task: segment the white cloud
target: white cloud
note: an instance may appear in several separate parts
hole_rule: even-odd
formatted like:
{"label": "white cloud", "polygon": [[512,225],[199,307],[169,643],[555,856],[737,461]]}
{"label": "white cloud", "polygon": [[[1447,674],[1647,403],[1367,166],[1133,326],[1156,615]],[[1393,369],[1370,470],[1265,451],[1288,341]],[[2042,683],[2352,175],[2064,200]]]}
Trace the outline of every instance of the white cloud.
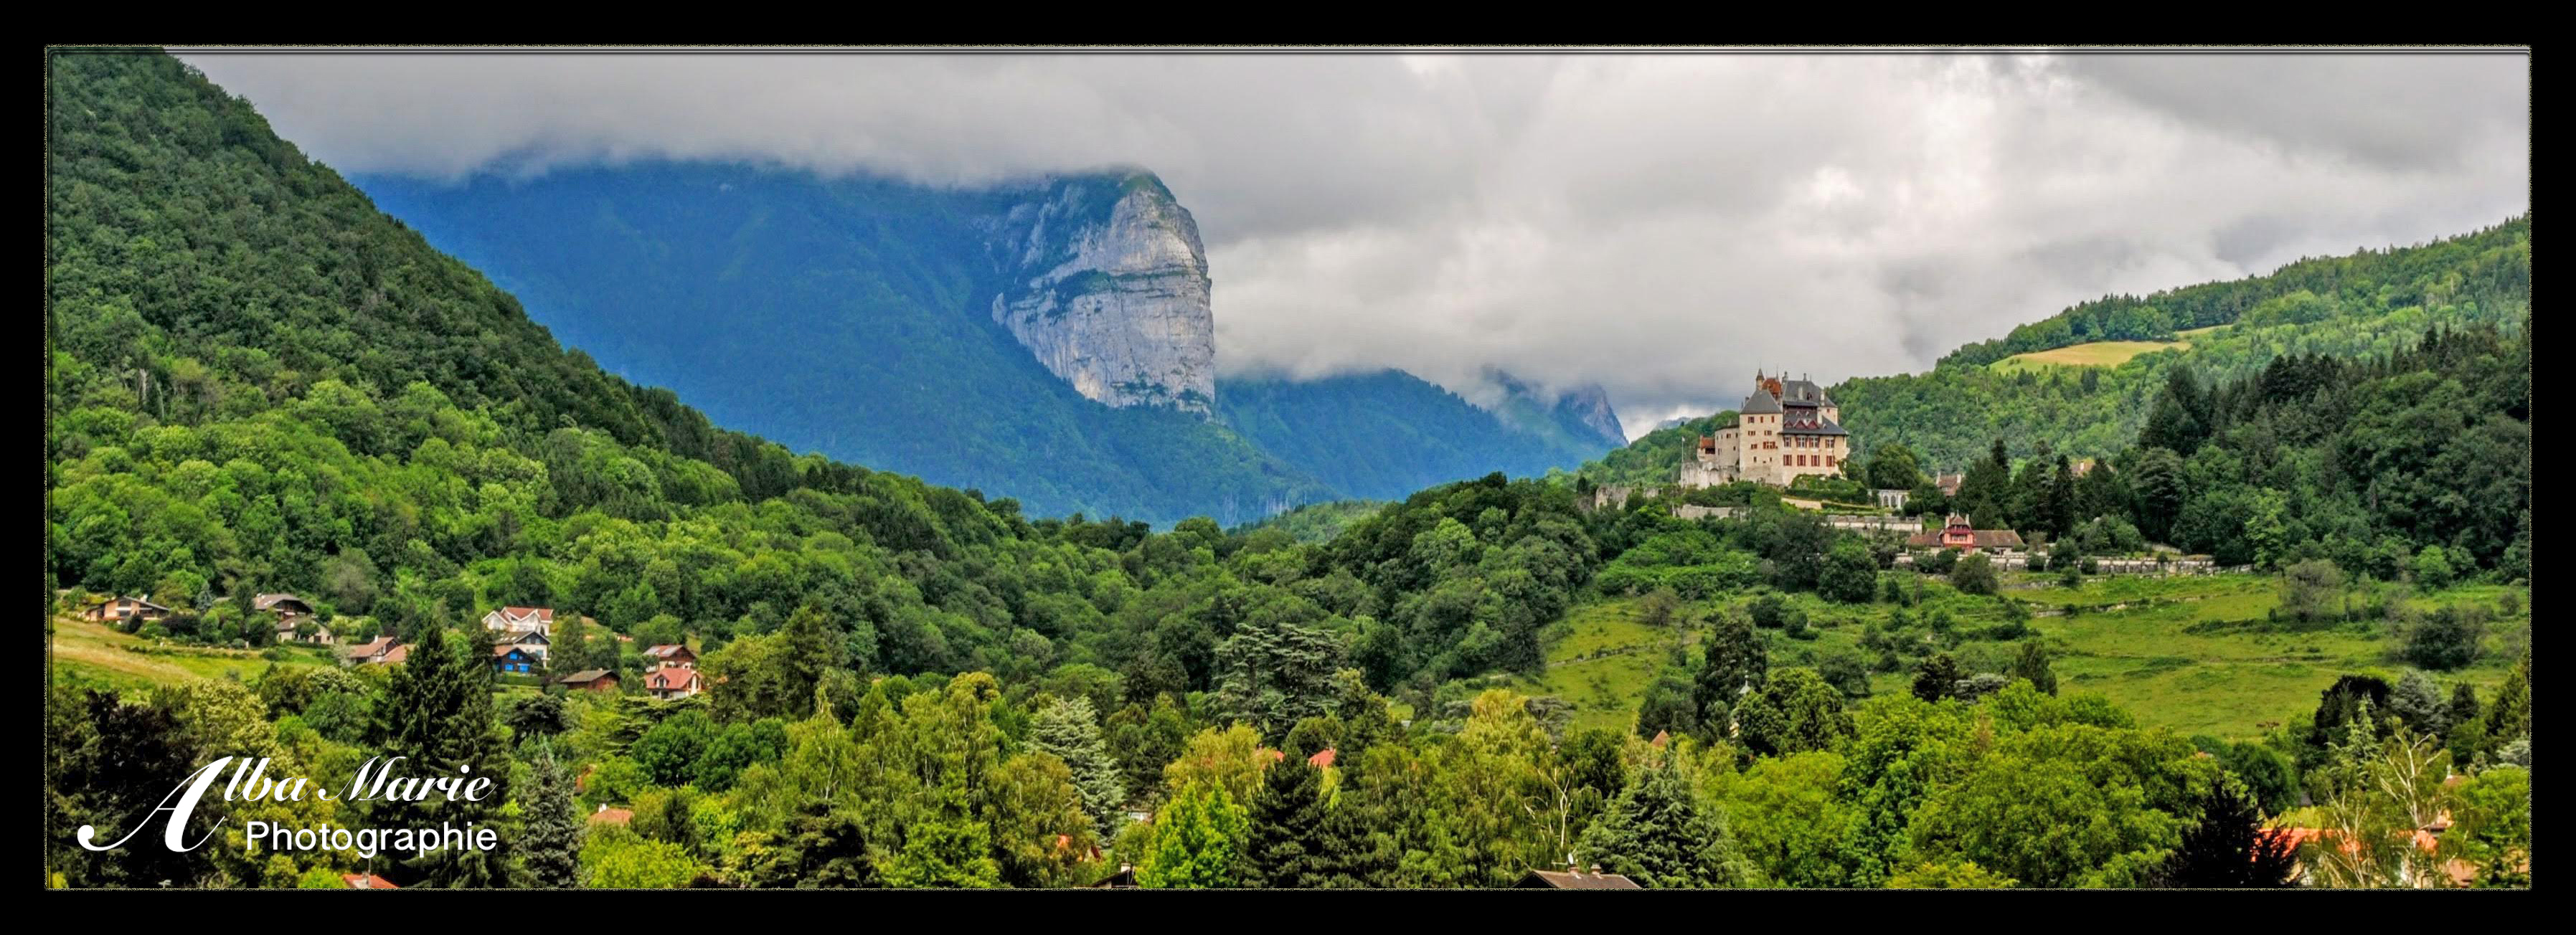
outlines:
{"label": "white cloud", "polygon": [[282,134],[341,170],[443,176],[639,158],[739,159],[959,185],[1122,163],[1154,168],[1196,214],[1210,249],[1223,366],[1310,374],[1395,365],[1468,392],[1487,366],[1556,384],[1601,382],[1640,431],[1665,414],[1722,406],[1755,365],[1809,372],[1821,379],[1922,368],[1942,352],[2085,299],[2260,272],[2297,257],[2429,239],[2496,222],[2529,206],[2528,59],[2520,56],[2410,55],[882,55],[188,55],[210,78],[255,102]]}

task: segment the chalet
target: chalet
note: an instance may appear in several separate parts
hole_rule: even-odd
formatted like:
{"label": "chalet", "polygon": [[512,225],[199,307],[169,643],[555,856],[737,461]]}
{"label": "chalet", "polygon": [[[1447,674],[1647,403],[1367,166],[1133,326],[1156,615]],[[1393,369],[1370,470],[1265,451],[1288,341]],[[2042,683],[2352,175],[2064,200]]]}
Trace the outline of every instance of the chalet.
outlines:
{"label": "chalet", "polygon": [[554,621],[554,610],[550,608],[506,606],[487,613],[482,621],[485,629],[502,632],[523,632],[534,631],[550,635]]}
{"label": "chalet", "polygon": [[255,596],[252,605],[255,611],[277,614],[282,619],[312,615],[315,611],[308,603],[294,595],[285,593],[263,593]]}
{"label": "chalet", "polygon": [[496,642],[496,646],[515,646],[529,654],[542,664],[549,658],[550,641],[545,633],[533,630],[512,633],[504,632]]}
{"label": "chalet", "polygon": [[700,692],[703,682],[694,668],[667,667],[654,670],[646,676],[646,691],[657,699],[670,700],[692,696]]}
{"label": "chalet", "polygon": [[353,665],[386,664],[398,664],[408,657],[408,647],[403,645],[397,636],[381,636],[373,640],[349,648],[344,657],[346,662]]}
{"label": "chalet", "polygon": [[2025,546],[2018,533],[2008,530],[1974,530],[1967,514],[1949,514],[1941,531],[1925,532],[1911,536],[1907,541],[1908,547],[1992,551],[2019,550]]}
{"label": "chalet", "polygon": [[398,886],[382,877],[371,873],[342,874],[341,878],[348,889],[382,889],[386,890],[399,889]]}
{"label": "chalet", "polygon": [[115,597],[91,606],[87,614],[91,619],[104,622],[122,622],[132,620],[157,621],[170,616],[171,609],[139,597]]}
{"label": "chalet", "polygon": [[1643,888],[1625,875],[1606,873],[1596,864],[1587,870],[1570,862],[1563,871],[1531,870],[1516,884],[1515,888],[1524,889],[1599,890],[1632,890]]}
{"label": "chalet", "polygon": [[618,678],[614,672],[598,669],[589,669],[572,673],[555,680],[572,691],[614,692],[618,686]]}
{"label": "chalet", "polygon": [[1936,474],[1934,483],[1936,488],[1946,497],[1955,497],[1964,482],[1964,472],[1945,472]]}
{"label": "chalet", "polygon": [[496,672],[524,674],[532,673],[542,670],[543,666],[542,660],[526,651],[524,647],[513,645],[495,645],[493,649],[492,664]]}
{"label": "chalet", "polygon": [[683,644],[661,644],[644,649],[644,654],[655,668],[694,668],[695,654]]}
{"label": "chalet", "polygon": [[611,807],[603,804],[589,818],[589,823],[624,826],[629,824],[634,816],[631,809]]}

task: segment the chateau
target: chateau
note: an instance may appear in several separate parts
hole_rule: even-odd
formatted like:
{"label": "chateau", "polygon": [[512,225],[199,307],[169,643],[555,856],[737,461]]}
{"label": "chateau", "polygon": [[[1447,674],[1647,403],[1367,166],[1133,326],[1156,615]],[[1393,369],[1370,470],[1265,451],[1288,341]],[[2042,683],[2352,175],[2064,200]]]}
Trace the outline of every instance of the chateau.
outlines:
{"label": "chateau", "polygon": [[1800,475],[1838,475],[1852,450],[1851,436],[1839,425],[1839,408],[1818,385],[1804,379],[1793,380],[1756,373],[1753,393],[1740,405],[1737,423],[1700,439],[1695,460],[1682,466],[1680,483],[1687,487],[1708,487],[1746,480],[1784,488]]}

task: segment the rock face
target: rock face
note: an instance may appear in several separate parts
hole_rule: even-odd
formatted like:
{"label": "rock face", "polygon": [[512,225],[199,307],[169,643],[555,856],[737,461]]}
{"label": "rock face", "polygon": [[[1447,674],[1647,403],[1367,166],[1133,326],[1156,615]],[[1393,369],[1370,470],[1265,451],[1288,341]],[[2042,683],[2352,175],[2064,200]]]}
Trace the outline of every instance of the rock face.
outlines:
{"label": "rock face", "polygon": [[1596,432],[1599,438],[1611,441],[1614,445],[1625,445],[1626,436],[1604,389],[1596,384],[1587,384],[1567,392],[1558,400],[1556,408],[1560,414]]}
{"label": "rock face", "polygon": [[1207,264],[1194,218],[1150,172],[1049,180],[995,224],[989,247],[1007,285],[990,300],[990,314],[1047,368],[1083,396],[1112,407],[1161,406],[1210,413],[1215,395],[1215,350]]}

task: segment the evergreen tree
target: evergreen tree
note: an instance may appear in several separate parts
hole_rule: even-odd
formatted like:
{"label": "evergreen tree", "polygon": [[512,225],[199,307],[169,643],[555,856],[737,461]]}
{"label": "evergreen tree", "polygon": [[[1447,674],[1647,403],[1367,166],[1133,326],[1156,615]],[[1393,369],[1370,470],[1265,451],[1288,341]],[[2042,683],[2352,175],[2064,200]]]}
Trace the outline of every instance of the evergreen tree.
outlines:
{"label": "evergreen tree", "polygon": [[2051,666],[2051,661],[2045,646],[2036,638],[2021,642],[2014,660],[2004,673],[2010,678],[2030,681],[2034,687],[2050,695],[2058,694],[2058,680]]}
{"label": "evergreen tree", "polygon": [[1090,700],[1078,696],[1056,700],[1038,713],[1031,728],[1030,747],[1061,759],[1070,771],[1085,813],[1090,816],[1105,840],[1114,834],[1128,797],[1118,762],[1107,751]]}
{"label": "evergreen tree", "polygon": [[524,804],[525,828],[517,847],[530,887],[556,889],[577,888],[580,884],[579,855],[586,832],[586,821],[575,800],[574,783],[555,755],[551,742],[540,741],[531,769],[531,786]]}
{"label": "evergreen tree", "polygon": [[1677,763],[1668,757],[1662,765],[1650,768],[1616,797],[1606,812],[1583,836],[1581,851],[1610,872],[1622,874],[1646,888],[1733,888],[1755,884],[1758,874],[1737,849],[1723,814],[1702,809]]}
{"label": "evergreen tree", "polygon": [[2282,888],[2290,885],[2297,854],[2286,836],[2264,833],[2263,816],[2251,796],[2245,794],[2232,779],[2222,777],[2200,799],[2201,820],[2188,830],[2160,872],[2165,885],[2180,888]]}
{"label": "evergreen tree", "polygon": [[1319,888],[1326,884],[1328,868],[1324,838],[1326,811],[1322,796],[1321,771],[1303,759],[1288,756],[1268,770],[1251,809],[1246,857],[1249,868],[1242,881],[1249,886],[1279,889]]}
{"label": "evergreen tree", "polygon": [[1939,653],[1925,659],[1918,667],[1911,691],[1917,698],[1927,702],[1935,702],[1957,694],[1965,674],[1954,658],[1949,653]]}
{"label": "evergreen tree", "polygon": [[1766,678],[1768,667],[1767,653],[1763,635],[1756,631],[1748,614],[1723,613],[1717,619],[1704,650],[1703,664],[1697,675],[1693,693],[1704,729],[1719,737],[1726,736],[1730,715],[1745,693],[1759,688]]}
{"label": "evergreen tree", "polygon": [[2464,767],[2471,765],[2488,749],[2485,721],[2473,686],[2465,681],[2455,684],[2447,713],[2452,729],[2448,737],[2448,748],[2454,763]]}
{"label": "evergreen tree", "polygon": [[[458,777],[460,781],[490,780],[490,791],[479,801],[435,797],[419,802],[377,801],[372,816],[384,824],[409,826],[449,824],[459,829],[492,827],[500,816],[500,804],[509,800],[509,768],[494,714],[488,664],[464,658],[459,644],[468,642],[431,621],[423,625],[404,662],[394,667],[370,732],[371,745],[387,760],[404,758],[393,766],[397,773]],[[404,862],[412,885],[475,888],[501,887],[511,884],[508,860],[512,834],[499,834],[500,845],[491,850],[449,848],[426,852]]]}

